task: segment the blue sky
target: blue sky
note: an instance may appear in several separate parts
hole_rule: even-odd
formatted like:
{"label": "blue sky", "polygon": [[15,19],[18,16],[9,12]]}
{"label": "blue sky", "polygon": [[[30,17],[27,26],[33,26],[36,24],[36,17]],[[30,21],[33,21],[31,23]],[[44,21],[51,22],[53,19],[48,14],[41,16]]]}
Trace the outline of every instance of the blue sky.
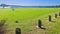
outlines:
{"label": "blue sky", "polygon": [[47,6],[56,5],[60,5],[60,0],[0,0],[0,4],[3,3],[11,5],[15,4],[13,5],[19,5],[30,6]]}

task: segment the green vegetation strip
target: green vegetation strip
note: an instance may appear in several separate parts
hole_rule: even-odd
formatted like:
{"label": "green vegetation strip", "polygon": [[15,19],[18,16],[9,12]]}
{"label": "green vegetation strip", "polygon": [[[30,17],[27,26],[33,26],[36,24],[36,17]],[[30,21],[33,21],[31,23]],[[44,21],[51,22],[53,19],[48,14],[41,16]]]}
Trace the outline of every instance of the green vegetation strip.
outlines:
{"label": "green vegetation strip", "polygon": [[[16,8],[15,11],[12,11],[11,9],[0,9],[0,21],[1,19],[6,19],[7,20],[7,23],[6,24],[8,24],[7,29],[12,30],[14,32],[15,29],[16,29],[16,27],[20,27],[22,29],[22,34],[29,34],[29,32],[34,30],[35,33],[37,33],[37,32],[35,32],[34,28],[36,28],[37,25],[37,20],[38,20],[38,18],[42,20],[45,21],[43,22],[45,24],[44,22],[46,22],[44,19],[47,17],[48,18],[47,16],[51,14],[60,12],[60,8]],[[19,23],[15,23],[16,20],[18,20],[19,21]],[[51,29],[54,32],[54,30],[53,29]],[[58,26],[56,26],[56,29]],[[41,32],[39,34],[41,34]],[[32,34],[34,34],[33,32]],[[48,26],[47,26],[48,29]],[[9,33],[6,33],[9,34]],[[56,25],[57,25],[57,24]],[[54,27],[55,27],[55,26]],[[54,28],[55,29],[55,28]],[[36,30],[37,31],[37,30]],[[42,31],[43,32],[43,31]]]}

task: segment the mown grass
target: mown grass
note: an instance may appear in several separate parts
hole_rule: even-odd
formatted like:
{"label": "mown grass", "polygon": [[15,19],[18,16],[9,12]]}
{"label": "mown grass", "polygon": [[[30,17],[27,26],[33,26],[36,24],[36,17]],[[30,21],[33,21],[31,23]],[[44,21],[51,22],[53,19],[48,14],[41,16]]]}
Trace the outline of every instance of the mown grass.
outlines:
{"label": "mown grass", "polygon": [[[59,31],[59,29],[56,29],[59,28],[58,24],[59,24],[59,22],[53,22],[53,23],[50,23],[48,22],[48,15],[52,15],[52,17],[54,18],[54,15],[52,14],[59,13],[60,12],[60,8],[16,8],[13,12],[11,9],[0,9],[0,21],[1,19],[6,19],[8,21],[6,23],[7,24],[7,30],[12,30],[7,32],[6,34],[11,34],[11,33],[14,34],[15,33],[15,30],[17,27],[21,28],[22,31],[22,34],[45,34],[45,33],[48,34],[49,33],[49,34],[55,34],[55,32]],[[38,19],[41,19],[43,23],[44,26],[47,28],[47,30],[42,30],[42,29],[36,28],[38,22]],[[16,20],[19,21],[19,23],[15,23]],[[52,26],[51,28],[50,26]],[[56,27],[55,24],[56,24]],[[57,31],[54,30],[57,30]],[[53,28],[53,27],[55,27]],[[55,19],[54,19],[55,20]],[[58,20],[57,20],[58,21]],[[58,33],[59,33],[59,32]]]}

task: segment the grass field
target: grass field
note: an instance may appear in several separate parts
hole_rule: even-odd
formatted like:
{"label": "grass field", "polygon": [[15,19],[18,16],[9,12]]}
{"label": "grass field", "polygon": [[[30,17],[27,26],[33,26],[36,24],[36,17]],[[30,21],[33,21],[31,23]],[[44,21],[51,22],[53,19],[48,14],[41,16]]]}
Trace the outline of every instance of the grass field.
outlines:
{"label": "grass field", "polygon": [[[57,19],[54,18],[54,14],[57,13],[57,15],[60,11],[60,8],[17,8],[13,11],[10,9],[6,9],[8,8],[4,9],[0,9],[0,21],[2,19],[6,19],[7,21],[5,27],[6,25],[7,30],[6,34],[15,34],[15,30],[17,27],[21,28],[22,34],[60,34],[60,26],[59,28],[60,24],[60,19],[59,15]],[[38,23],[38,19],[42,20],[42,22],[43,26],[47,29],[45,30],[41,29],[36,27]],[[48,19],[48,15],[51,15],[52,17],[52,21],[54,22],[49,22]],[[15,23],[16,20],[20,22],[19,23]]]}

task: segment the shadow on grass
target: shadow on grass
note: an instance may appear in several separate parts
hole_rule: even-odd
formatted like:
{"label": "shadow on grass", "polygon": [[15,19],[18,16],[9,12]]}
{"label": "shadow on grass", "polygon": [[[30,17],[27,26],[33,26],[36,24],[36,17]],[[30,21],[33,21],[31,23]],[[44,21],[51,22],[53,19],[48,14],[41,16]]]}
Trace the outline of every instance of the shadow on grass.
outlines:
{"label": "shadow on grass", "polygon": [[1,20],[0,23],[0,34],[4,34],[5,33],[4,29],[5,30],[4,26],[6,22],[6,20]]}

